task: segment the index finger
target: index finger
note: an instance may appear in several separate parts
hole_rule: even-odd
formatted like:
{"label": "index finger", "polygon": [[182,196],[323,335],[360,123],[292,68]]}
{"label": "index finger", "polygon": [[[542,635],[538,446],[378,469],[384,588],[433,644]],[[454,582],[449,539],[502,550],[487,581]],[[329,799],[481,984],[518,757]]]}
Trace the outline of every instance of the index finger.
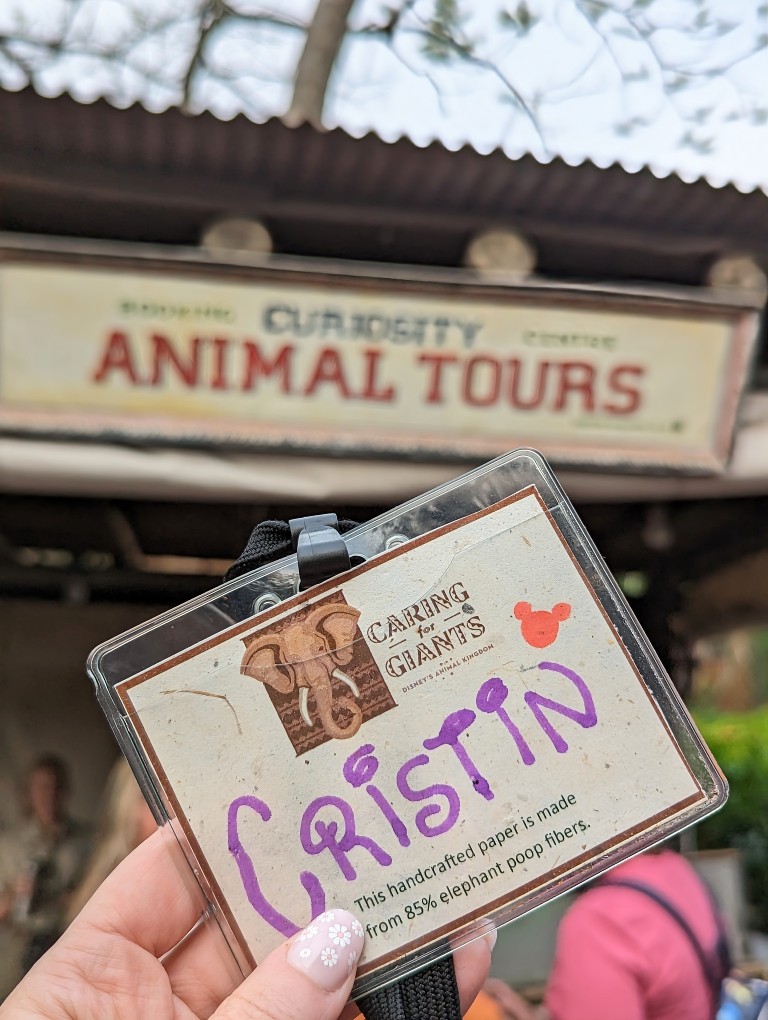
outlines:
{"label": "index finger", "polygon": [[102,933],[119,935],[158,957],[168,952],[189,933],[206,909],[206,901],[176,838],[168,825],[154,833],[129,855],[111,874],[84,907],[73,923],[73,929],[88,927]]}

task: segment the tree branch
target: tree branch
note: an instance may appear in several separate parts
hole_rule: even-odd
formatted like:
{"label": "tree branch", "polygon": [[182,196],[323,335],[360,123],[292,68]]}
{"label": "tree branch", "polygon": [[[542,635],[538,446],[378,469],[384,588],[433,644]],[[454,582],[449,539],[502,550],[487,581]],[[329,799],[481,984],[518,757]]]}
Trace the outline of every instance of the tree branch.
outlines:
{"label": "tree branch", "polygon": [[211,36],[219,27],[227,14],[226,6],[218,0],[210,0],[200,10],[198,25],[198,31],[196,44],[187,66],[182,82],[181,91],[181,109],[185,112],[190,112],[190,102],[194,79],[204,59],[205,49]]}
{"label": "tree branch", "polygon": [[403,29],[404,33],[417,35],[423,39],[432,39],[451,51],[456,56],[464,62],[489,72],[500,81],[513,98],[530,123],[542,145],[545,153],[549,155],[549,149],[536,116],[530,105],[519,90],[503,72],[492,62],[473,53],[468,43],[462,43],[445,34],[436,35],[425,24],[420,27],[410,27]]}
{"label": "tree branch", "polygon": [[[548,151],[541,124],[541,103],[570,97],[598,58],[606,51],[625,87],[642,75],[649,78],[642,118],[658,114],[665,103],[698,134],[712,112],[704,99],[709,81],[721,74],[726,88],[743,98],[746,90],[724,72],[755,55],[768,40],[768,4],[762,1],[763,23],[750,50],[714,66],[721,53],[712,47],[714,38],[731,27],[700,10],[696,21],[680,14],[672,28],[709,48],[669,59],[657,32],[669,26],[643,7],[620,0],[567,0],[567,7],[586,21],[591,31],[583,53],[595,41],[597,49],[584,64],[581,51],[577,56],[581,69],[566,82],[551,85],[541,96],[529,86],[527,96],[515,83],[521,73],[506,73],[514,64],[508,47],[481,46],[464,32],[459,0],[433,3],[434,17],[420,15],[415,0],[387,0],[380,16],[366,23],[352,14],[355,0],[319,0],[310,25],[280,11],[277,0],[266,0],[265,7],[246,5],[240,0],[188,0],[187,5],[154,5],[153,0],[124,0],[133,17],[118,39],[99,33],[94,7],[86,0],[64,0],[60,17],[39,23],[22,14],[18,27],[0,34],[0,61],[15,85],[21,80],[36,86],[41,76],[69,56],[88,57],[109,75],[115,94],[135,96],[137,76],[139,96],[150,86],[162,90],[189,112],[205,98],[200,89],[216,80],[236,98],[244,111],[262,113],[257,85],[242,83],[257,77],[250,64],[231,60],[231,53],[239,54],[238,44],[229,48],[230,35],[210,45],[216,33],[236,25],[237,43],[243,35],[246,48],[259,44],[259,27],[306,37],[293,79],[293,94],[286,120],[290,124],[309,122],[320,128],[327,93],[346,38],[381,41],[411,73],[421,75],[443,100],[429,66],[462,63],[494,77],[504,88],[505,96],[530,124],[544,151]],[[515,47],[525,38],[532,16],[524,0],[517,7]],[[727,117],[734,119],[768,116],[757,96]],[[426,64],[396,43],[406,34],[422,40]],[[621,87],[629,129],[643,119],[631,116],[633,92]],[[641,71],[618,43],[624,37],[637,49]],[[21,11],[26,0],[0,0]],[[171,55],[169,60],[157,60],[158,50]],[[522,6],[526,11],[527,26],[518,17]],[[155,36],[158,45],[144,45]]]}
{"label": "tree branch", "polygon": [[9,62],[17,67],[25,76],[30,84],[34,84],[34,70],[24,59],[14,52],[10,45],[14,40],[4,36],[0,36],[0,52]]}
{"label": "tree branch", "polygon": [[222,3],[230,20],[248,23],[269,25],[283,29],[299,30],[303,33],[307,31],[306,24],[296,19],[271,11],[263,11],[257,14],[244,13],[237,10],[227,3]]}
{"label": "tree branch", "polygon": [[319,0],[312,22],[308,29],[304,47],[296,68],[292,101],[284,119],[287,124],[294,126],[307,122],[318,128],[322,128],[322,114],[330,78],[339,52],[347,32],[347,22],[354,0]]}

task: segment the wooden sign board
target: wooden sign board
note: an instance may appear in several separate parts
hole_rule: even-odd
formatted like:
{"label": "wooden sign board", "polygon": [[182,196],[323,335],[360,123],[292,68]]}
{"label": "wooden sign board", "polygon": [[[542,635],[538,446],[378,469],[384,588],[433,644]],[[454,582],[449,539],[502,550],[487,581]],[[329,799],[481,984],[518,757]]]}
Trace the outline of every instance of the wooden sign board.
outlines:
{"label": "wooden sign board", "polygon": [[482,459],[521,445],[536,446],[556,462],[714,472],[725,466],[757,327],[757,312],[689,292],[657,293],[531,283],[518,286],[490,285],[463,271],[425,272],[272,261],[257,269],[216,265],[189,254],[158,259],[127,246],[111,246],[100,257],[6,249],[0,252],[0,430],[22,434],[129,439],[149,443],[430,459]]}

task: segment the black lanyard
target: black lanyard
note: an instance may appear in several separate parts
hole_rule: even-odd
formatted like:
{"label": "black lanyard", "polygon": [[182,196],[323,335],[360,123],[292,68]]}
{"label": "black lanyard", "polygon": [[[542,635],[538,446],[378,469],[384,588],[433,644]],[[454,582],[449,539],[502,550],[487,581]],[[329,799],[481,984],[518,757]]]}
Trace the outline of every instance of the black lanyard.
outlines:
{"label": "black lanyard", "polygon": [[[242,554],[225,575],[226,582],[296,550],[303,589],[350,568],[349,554],[339,535],[357,526],[356,522],[336,519],[334,514],[291,521],[265,521],[255,528]],[[460,1002],[452,956],[448,955],[443,959],[361,998],[358,1005],[367,1020],[461,1020]]]}
{"label": "black lanyard", "polygon": [[461,1020],[460,1002],[452,956],[449,956],[426,968],[368,995],[357,1003],[367,1020]]}

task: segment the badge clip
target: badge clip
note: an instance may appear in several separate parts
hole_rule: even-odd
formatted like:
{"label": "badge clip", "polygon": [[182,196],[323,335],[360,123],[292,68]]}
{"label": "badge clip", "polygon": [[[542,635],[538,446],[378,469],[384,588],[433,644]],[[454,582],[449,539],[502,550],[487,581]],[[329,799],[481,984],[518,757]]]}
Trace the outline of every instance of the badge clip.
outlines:
{"label": "badge clip", "polygon": [[333,513],[291,519],[289,523],[293,548],[296,552],[300,582],[300,590],[304,590],[351,569],[351,562],[348,549],[338,530],[339,524],[337,515]]}

